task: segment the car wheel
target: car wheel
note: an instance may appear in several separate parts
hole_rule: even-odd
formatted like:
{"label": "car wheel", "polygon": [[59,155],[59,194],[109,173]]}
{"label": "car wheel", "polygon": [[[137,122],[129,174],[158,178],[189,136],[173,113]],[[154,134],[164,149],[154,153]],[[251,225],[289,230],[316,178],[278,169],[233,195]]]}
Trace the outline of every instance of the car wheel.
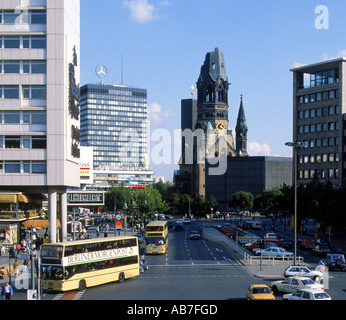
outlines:
{"label": "car wheel", "polygon": [[118,282],[123,282],[125,280],[125,276],[124,273],[120,273],[119,275]]}
{"label": "car wheel", "polygon": [[279,292],[277,286],[273,286],[272,289],[275,294],[279,294],[277,293]]}
{"label": "car wheel", "polygon": [[82,280],[79,282],[78,291],[84,291],[86,288],[86,284],[85,280]]}
{"label": "car wheel", "polygon": [[316,276],[312,279],[316,282],[319,283],[320,281],[320,276]]}

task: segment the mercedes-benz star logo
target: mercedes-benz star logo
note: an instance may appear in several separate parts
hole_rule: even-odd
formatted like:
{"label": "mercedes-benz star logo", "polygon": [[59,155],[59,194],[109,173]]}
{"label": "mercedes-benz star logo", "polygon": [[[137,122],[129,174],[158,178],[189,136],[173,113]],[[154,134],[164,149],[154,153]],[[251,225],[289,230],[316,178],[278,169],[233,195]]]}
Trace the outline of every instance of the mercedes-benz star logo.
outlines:
{"label": "mercedes-benz star logo", "polygon": [[95,71],[97,76],[102,80],[106,77],[108,73],[107,69],[104,65],[100,65],[98,66],[97,66]]}

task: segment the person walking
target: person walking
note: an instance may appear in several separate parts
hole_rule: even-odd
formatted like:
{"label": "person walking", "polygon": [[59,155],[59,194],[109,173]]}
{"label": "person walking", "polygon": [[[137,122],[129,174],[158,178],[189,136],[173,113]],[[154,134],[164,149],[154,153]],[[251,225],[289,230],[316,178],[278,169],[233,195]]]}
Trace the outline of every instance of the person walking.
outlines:
{"label": "person walking", "polygon": [[13,290],[11,286],[7,281],[2,291],[4,296],[5,296],[5,300],[11,300],[11,299],[13,295]]}
{"label": "person walking", "polygon": [[17,259],[16,259],[13,265],[14,273],[15,271],[15,275],[16,279],[18,277],[20,264],[18,263]]}

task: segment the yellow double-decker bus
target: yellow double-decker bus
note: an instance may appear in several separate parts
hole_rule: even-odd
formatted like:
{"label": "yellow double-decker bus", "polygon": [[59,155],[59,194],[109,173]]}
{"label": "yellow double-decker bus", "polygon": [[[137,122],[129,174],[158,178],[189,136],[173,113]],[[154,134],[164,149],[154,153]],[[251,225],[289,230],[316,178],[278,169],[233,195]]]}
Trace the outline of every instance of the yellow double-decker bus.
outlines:
{"label": "yellow double-decker bus", "polygon": [[109,237],[109,238],[85,240],[70,242],[65,242],[54,244],[43,244],[40,253],[40,263],[41,285],[42,290],[63,291],[77,290],[82,291],[89,287],[96,286],[115,281],[121,282],[126,279],[140,275],[139,264],[139,250],[137,237]]}
{"label": "yellow double-decker bus", "polygon": [[159,221],[153,221],[146,225],[145,232],[146,230],[146,253],[149,254],[165,254],[168,248],[168,225],[167,221],[163,221],[157,220]]}

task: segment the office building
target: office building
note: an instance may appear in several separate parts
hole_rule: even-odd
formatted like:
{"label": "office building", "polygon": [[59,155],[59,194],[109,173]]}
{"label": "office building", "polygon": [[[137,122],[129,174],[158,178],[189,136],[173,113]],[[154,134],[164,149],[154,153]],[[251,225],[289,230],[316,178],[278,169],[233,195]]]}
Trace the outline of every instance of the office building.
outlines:
{"label": "office building", "polygon": [[346,57],[342,57],[308,65],[301,65],[295,64],[291,70],[293,74],[293,143],[302,142],[304,148],[296,148],[297,154],[297,174],[298,184],[308,184],[315,176],[322,182],[330,181],[336,186],[342,186],[343,180],[346,176],[345,155],[346,139],[345,141],[346,85]]}
{"label": "office building", "polygon": [[0,189],[5,190],[33,194],[47,193],[49,200],[49,236],[51,242],[56,242],[57,198],[61,200],[60,206],[63,231],[63,237],[66,237],[66,188],[79,186],[80,178],[79,158],[80,154],[79,94],[80,0],[26,0],[1,0],[0,7]]}
{"label": "office building", "polygon": [[153,182],[153,172],[149,169],[147,132],[148,128],[147,121],[147,90],[124,85],[104,84],[102,82],[98,84],[90,84],[84,85],[81,89],[81,144],[93,147],[94,153],[93,159],[94,165],[94,185],[104,189],[109,188],[113,185],[119,185],[123,183],[130,185],[142,186]]}

